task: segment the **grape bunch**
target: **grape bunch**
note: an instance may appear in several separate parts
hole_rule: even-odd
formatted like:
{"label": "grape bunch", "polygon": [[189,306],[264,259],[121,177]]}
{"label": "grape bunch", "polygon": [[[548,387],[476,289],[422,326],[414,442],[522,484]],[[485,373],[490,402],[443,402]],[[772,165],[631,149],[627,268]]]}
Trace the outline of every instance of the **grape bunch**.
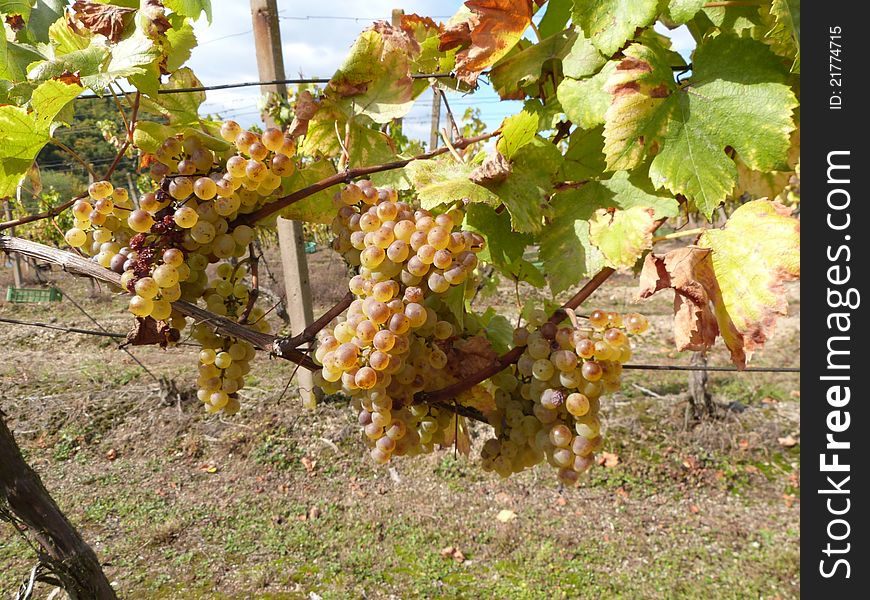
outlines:
{"label": "grape bunch", "polygon": [[478,233],[454,230],[465,216],[457,206],[437,215],[399,201],[395,190],[379,189],[367,180],[344,187],[334,198],[339,212],[332,225],[335,238],[332,247],[359,271],[349,280],[349,288],[355,297],[343,319],[321,332],[315,358],[322,366],[317,380],[326,391],[342,390],[352,397],[375,463],[384,464],[394,455],[416,454],[445,443],[452,431],[450,425],[454,416],[449,410],[413,404],[414,393],[437,388],[455,381],[448,369],[449,353],[458,334],[442,298],[447,291],[472,277],[478,262],[476,254],[484,248],[484,240]]}
{"label": "grape bunch", "polygon": [[[125,189],[116,189],[107,181],[94,182],[89,188],[89,200],[78,200],[72,208],[76,224],[64,235],[68,243],[101,265],[121,274],[121,288],[131,293],[128,311],[138,318],[151,318],[169,324],[169,341],[177,341],[186,325],[185,317],[172,309],[171,303],[179,299],[194,303],[203,300],[211,312],[238,320],[244,315],[252,328],[265,333],[269,328],[262,309],[248,306],[250,296],[242,266],[255,236],[254,228],[236,221],[239,216],[254,211],[268,201],[281,186],[284,178],[295,173],[295,142],[275,127],[259,135],[242,129],[236,122],[226,121],[218,132],[225,142],[193,130],[164,140],[153,155],[150,172],[156,186],[133,205]],[[243,376],[253,349],[243,355],[238,349],[227,355],[237,362],[223,368],[223,360],[202,362],[199,393],[209,411],[231,413],[239,408],[236,393],[243,384]],[[244,342],[219,336],[197,327],[192,336],[204,345],[203,361],[211,360],[207,350],[229,353],[231,348],[247,347]],[[210,280],[206,269],[218,262],[217,279]]]}
{"label": "grape bunch", "polygon": [[529,321],[533,328],[523,327],[514,330],[514,344],[526,347],[515,366],[494,376],[496,410],[487,415],[496,436],[485,442],[481,454],[482,468],[505,477],[531,467],[545,460],[558,470],[558,477],[564,484],[576,484],[594,460],[593,455],[602,445],[599,406],[601,395],[619,390],[622,365],[631,358],[630,335],[643,333],[649,326],[644,316],[635,313],[623,315],[595,309],[585,322],[574,321],[571,326],[558,327],[539,310]]}

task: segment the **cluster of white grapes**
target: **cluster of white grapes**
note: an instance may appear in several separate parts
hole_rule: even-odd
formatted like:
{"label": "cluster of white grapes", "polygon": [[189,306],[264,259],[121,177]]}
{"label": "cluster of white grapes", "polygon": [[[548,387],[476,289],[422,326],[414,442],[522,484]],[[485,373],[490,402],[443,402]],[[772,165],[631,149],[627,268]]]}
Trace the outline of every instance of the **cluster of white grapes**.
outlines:
{"label": "cluster of white grapes", "polygon": [[453,230],[461,224],[465,214],[456,207],[435,216],[398,200],[395,190],[377,188],[369,181],[361,181],[344,187],[334,198],[340,210],[332,226],[335,237],[333,247],[359,270],[349,281],[349,290],[357,297],[337,324],[320,332],[315,358],[323,367],[318,376],[318,384],[327,391],[342,391],[352,397],[374,461],[383,465],[392,457],[419,453],[444,443],[451,432],[453,413],[430,406],[412,404],[415,392],[440,387],[453,381],[447,368],[453,339],[458,335],[439,297],[472,276],[478,261],[476,254],[485,247],[483,238],[477,233]]}
{"label": "cluster of white grapes", "polygon": [[[132,294],[128,310],[138,318],[148,317],[170,324],[170,339],[178,340],[187,320],[171,307],[172,302],[180,299],[195,303],[202,298],[211,312],[237,319],[242,315],[250,295],[242,278],[246,272],[225,262],[218,267],[218,278],[210,281],[207,271],[208,265],[225,261],[236,263],[247,254],[256,232],[248,225],[235,222],[238,217],[256,210],[276,194],[284,179],[295,172],[295,141],[277,128],[269,128],[261,135],[242,129],[236,122],[226,121],[220,128],[220,134],[231,146],[221,151],[222,142],[194,131],[165,139],[155,153],[150,172],[156,183],[153,191],[143,194],[135,207],[125,190],[102,180],[89,185],[89,197],[73,204],[74,226],[65,233],[66,242],[101,265],[121,274],[121,287]],[[219,388],[200,385],[200,395],[209,391],[208,409],[232,412],[237,403],[235,395],[243,380],[212,362],[203,363],[209,385],[221,381]],[[261,309],[255,307],[247,314],[250,325],[263,333],[270,329]],[[221,346],[204,346],[208,351],[227,345],[227,352],[241,341],[221,339]],[[212,344],[218,343],[199,329],[198,335]],[[222,374],[213,373],[213,369],[223,369]],[[229,395],[225,403],[221,393]]]}
{"label": "cluster of white grapes", "polygon": [[631,356],[629,335],[642,333],[649,327],[646,318],[636,313],[622,315],[618,313],[594,310],[585,322],[579,321],[573,326],[557,327],[540,311],[529,320],[533,330],[523,326],[514,331],[514,344],[526,347],[517,364],[493,377],[491,381],[495,388],[496,410],[487,415],[496,436],[485,442],[481,454],[482,468],[505,477],[531,467],[545,460],[558,470],[558,477],[564,484],[576,484],[594,461],[594,453],[602,446],[601,425],[598,415],[601,395],[619,390],[622,366]]}

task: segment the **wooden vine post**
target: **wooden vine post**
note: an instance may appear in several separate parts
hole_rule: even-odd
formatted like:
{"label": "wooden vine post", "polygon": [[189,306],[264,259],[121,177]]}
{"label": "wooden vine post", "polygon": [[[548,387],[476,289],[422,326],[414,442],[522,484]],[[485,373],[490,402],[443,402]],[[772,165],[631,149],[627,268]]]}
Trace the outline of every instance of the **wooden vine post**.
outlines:
{"label": "wooden vine post", "polygon": [[[286,299],[286,307],[291,323],[292,334],[300,334],[313,320],[312,301],[302,223],[278,217],[277,225]],[[260,81],[284,80],[285,76],[276,0],[251,0],[251,6],[256,54]],[[301,369],[296,375],[299,392],[305,407],[312,407],[314,401],[312,373]],[[286,97],[287,93],[285,84],[261,85],[261,92],[266,95],[271,93]],[[267,127],[276,125],[269,115],[263,115]]]}

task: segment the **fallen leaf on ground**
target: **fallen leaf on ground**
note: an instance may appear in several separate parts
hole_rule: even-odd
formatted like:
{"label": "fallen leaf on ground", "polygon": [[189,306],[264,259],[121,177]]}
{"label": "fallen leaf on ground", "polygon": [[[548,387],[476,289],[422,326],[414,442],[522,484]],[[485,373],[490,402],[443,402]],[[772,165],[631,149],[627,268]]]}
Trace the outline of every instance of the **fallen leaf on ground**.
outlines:
{"label": "fallen leaf on ground", "polygon": [[798,442],[790,433],[788,436],[782,437],[777,438],[778,443],[782,446],[788,448],[794,447]]}
{"label": "fallen leaf on ground", "polygon": [[113,448],[107,451],[105,456],[107,460],[114,461],[117,457],[117,451]]}
{"label": "fallen leaf on ground", "polygon": [[309,475],[313,473],[316,467],[317,461],[312,459],[307,456],[302,457],[300,462],[302,463],[306,470]]}
{"label": "fallen leaf on ground", "polygon": [[458,563],[465,562],[466,558],[462,551],[457,548],[453,546],[448,546],[440,550],[440,555],[445,558],[451,558]]}
{"label": "fallen leaf on ground", "polygon": [[599,464],[604,466],[609,469],[618,465],[620,461],[619,457],[616,453],[603,452],[599,458],[598,461]]}
{"label": "fallen leaf on ground", "polygon": [[511,510],[503,509],[497,514],[496,519],[502,523],[506,523],[511,521],[517,518],[517,514]]}

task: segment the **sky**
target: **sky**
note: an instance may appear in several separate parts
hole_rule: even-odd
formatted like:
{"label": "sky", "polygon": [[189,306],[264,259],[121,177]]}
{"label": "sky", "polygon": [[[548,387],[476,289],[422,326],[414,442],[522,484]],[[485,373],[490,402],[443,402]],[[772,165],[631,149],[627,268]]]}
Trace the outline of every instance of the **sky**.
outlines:
{"label": "sky", "polygon": [[[462,0],[369,0],[363,3],[356,0],[331,0],[319,3],[308,0],[278,0],[278,7],[286,77],[330,77],[345,58],[358,34],[375,20],[389,21],[393,8],[432,17],[437,21],[446,21],[462,4]],[[212,0],[213,19],[210,25],[203,15],[194,25],[199,44],[193,51],[188,64],[206,86],[229,83],[255,81],[258,77],[253,40],[250,4],[244,0]],[[209,91],[202,111],[237,121],[246,127],[259,122],[258,102],[260,95],[258,87]],[[519,102],[500,102],[494,91],[481,80],[481,88],[472,95],[448,94],[448,101],[457,119],[470,105],[479,108],[489,130],[497,127],[503,119],[519,110]],[[404,119],[403,130],[408,137],[428,140],[432,94],[426,91]],[[676,50],[685,56],[691,51],[692,41],[684,27],[670,33]],[[445,118],[442,107],[442,127]]]}

